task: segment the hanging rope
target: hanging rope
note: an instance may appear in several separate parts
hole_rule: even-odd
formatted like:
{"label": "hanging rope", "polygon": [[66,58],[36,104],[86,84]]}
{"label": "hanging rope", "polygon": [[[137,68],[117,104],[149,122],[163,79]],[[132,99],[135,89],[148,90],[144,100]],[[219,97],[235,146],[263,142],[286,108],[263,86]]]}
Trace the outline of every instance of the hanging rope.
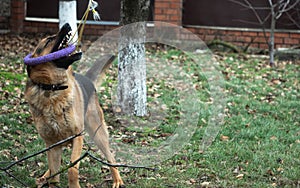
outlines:
{"label": "hanging rope", "polygon": [[24,59],[24,64],[29,65],[36,65],[40,64],[59,59],[63,57],[65,57],[71,54],[75,51],[79,51],[80,46],[85,25],[90,11],[92,12],[94,20],[96,21],[100,20],[100,16],[96,9],[98,5],[98,3],[97,2],[93,0],[89,0],[89,2],[86,10],[83,16],[80,21],[76,30],[73,35],[69,41],[69,42],[73,41],[73,39],[77,32],[78,38],[75,42],[68,45],[68,47],[62,49],[52,53],[42,56],[34,58],[33,59],[32,54],[28,54]]}
{"label": "hanging rope", "polygon": [[[82,18],[81,19],[76,31],[72,37],[70,41],[74,38],[75,34],[78,33],[77,46],[76,50],[78,50],[79,47],[81,42],[84,29],[84,25],[85,26],[90,10],[91,12],[92,10],[93,18],[95,21],[99,21],[101,19],[99,14],[96,9],[98,5],[98,3],[97,2],[93,0],[89,0],[89,3],[87,8]],[[79,30],[79,34],[78,32]]]}

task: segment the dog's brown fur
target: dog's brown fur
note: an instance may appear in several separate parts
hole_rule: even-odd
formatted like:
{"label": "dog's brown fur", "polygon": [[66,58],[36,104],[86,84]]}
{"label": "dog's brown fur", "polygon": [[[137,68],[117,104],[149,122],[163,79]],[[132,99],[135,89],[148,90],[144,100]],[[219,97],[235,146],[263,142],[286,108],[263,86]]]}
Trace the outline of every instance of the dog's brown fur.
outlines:
{"label": "dog's brown fur", "polygon": [[[54,62],[48,62],[38,65],[32,66],[28,66],[28,73],[29,77],[26,88],[25,96],[30,106],[30,109],[38,132],[47,146],[54,144],[69,137],[80,133],[85,128],[96,144],[104,154],[110,163],[115,163],[115,159],[110,151],[108,137],[108,131],[104,119],[103,111],[100,106],[95,91],[90,98],[85,113],[84,106],[84,99],[80,84],[75,79],[71,66],[64,68],[59,68]],[[47,177],[59,171],[61,165],[62,145],[52,149],[47,152],[48,164],[48,171],[42,177],[37,179],[38,187],[41,187],[44,183],[48,183],[50,187],[55,187],[55,184],[59,182],[59,175],[47,180]],[[33,57],[43,56],[52,52],[59,33],[58,34],[44,39],[39,43],[33,53]],[[78,178],[79,172],[79,162],[73,167],[68,170],[68,186],[71,188],[76,188],[80,187]],[[79,136],[71,141],[72,146],[71,163],[80,157],[83,145],[83,136]],[[124,184],[116,167],[111,167],[113,179],[113,187],[119,187]],[[43,90],[38,84],[47,84],[68,86],[66,90]]]}

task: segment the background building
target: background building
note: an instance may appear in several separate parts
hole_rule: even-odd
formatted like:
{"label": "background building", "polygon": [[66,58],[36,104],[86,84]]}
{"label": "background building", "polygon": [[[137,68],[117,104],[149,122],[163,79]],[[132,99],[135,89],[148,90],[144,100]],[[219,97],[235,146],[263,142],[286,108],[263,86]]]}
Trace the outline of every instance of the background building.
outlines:
{"label": "background building", "polygon": [[[203,41],[208,42],[217,39],[229,42],[239,46],[248,46],[257,48],[268,49],[262,30],[262,26],[258,24],[256,17],[251,10],[241,6],[228,0],[151,0],[151,14],[148,19],[151,21],[161,21],[183,26],[199,36]],[[0,30],[3,34],[5,32],[16,33],[56,33],[58,26],[58,0],[26,0],[1,0],[0,5]],[[102,20],[99,22],[93,21],[91,17],[85,28],[85,36],[99,36],[119,26],[120,8],[120,0],[110,0],[108,1],[98,0],[100,16]],[[285,14],[279,19],[276,26],[275,41],[275,48],[300,46],[300,28],[294,23],[300,23],[300,4],[290,12],[289,16]],[[88,1],[77,1],[77,10],[78,20],[82,17],[83,13],[86,8]],[[252,0],[251,2],[256,6],[268,6],[267,0]],[[264,10],[259,12],[262,17],[267,16],[269,10]],[[267,29],[270,22],[266,22]]]}

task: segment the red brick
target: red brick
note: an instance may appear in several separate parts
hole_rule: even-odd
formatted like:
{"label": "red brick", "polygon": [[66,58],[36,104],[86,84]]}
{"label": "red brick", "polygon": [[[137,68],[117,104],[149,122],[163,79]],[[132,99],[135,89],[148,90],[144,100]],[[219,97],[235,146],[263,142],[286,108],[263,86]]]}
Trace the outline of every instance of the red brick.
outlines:
{"label": "red brick", "polygon": [[169,18],[170,21],[181,21],[181,16],[179,15],[170,15]]}
{"label": "red brick", "polygon": [[165,15],[155,15],[155,21],[164,21],[168,20],[168,17]]}
{"label": "red brick", "polygon": [[221,36],[221,39],[228,42],[235,42],[236,41],[236,37],[234,36],[224,35],[226,36]]}
{"label": "red brick", "polygon": [[268,44],[264,43],[266,44],[262,43],[260,45],[259,43],[259,48],[264,49],[268,49],[268,47],[269,49]]}
{"label": "red brick", "polygon": [[177,10],[175,9],[165,9],[164,8],[163,13],[168,14],[175,14],[176,15],[181,13]]}
{"label": "red brick", "polygon": [[299,40],[298,39],[284,38],[284,44],[296,44],[294,45],[298,44],[297,45],[299,44]]}
{"label": "red brick", "polygon": [[36,27],[26,27],[23,29],[27,32],[32,33],[37,33],[38,32],[38,28]]}
{"label": "red brick", "polygon": [[187,29],[191,32],[195,34],[199,32],[198,31],[196,28],[185,28]]}
{"label": "red brick", "polygon": [[289,37],[289,33],[276,33],[274,34],[275,38],[279,38],[277,37],[282,38],[288,38]]}
{"label": "red brick", "polygon": [[170,3],[170,8],[179,9],[183,8],[182,7],[182,3]]}
{"label": "red brick", "polygon": [[12,15],[12,19],[18,22],[20,22],[24,19],[24,15],[22,14],[14,14],[16,15]]}
{"label": "red brick", "polygon": [[211,41],[215,39],[216,37],[213,35],[205,35],[204,38],[205,41]]}
{"label": "red brick", "polygon": [[233,44],[239,47],[244,46],[245,46],[245,43],[243,42],[233,42]]}
{"label": "red brick", "polygon": [[252,41],[252,37],[246,36],[237,36],[236,39],[237,42],[244,42],[248,43]]}
{"label": "red brick", "polygon": [[13,8],[20,7],[24,7],[24,1],[22,0],[12,0],[12,5],[11,3],[12,7]]}
{"label": "red brick", "polygon": [[275,44],[275,48],[285,48],[292,47],[290,45],[280,44]]}
{"label": "red brick", "polygon": [[282,44],[283,42],[283,38],[277,38],[279,37],[276,38],[275,36],[274,40],[275,44]]}
{"label": "red brick", "polygon": [[210,29],[205,31],[210,34],[221,35],[225,35],[223,36],[227,35],[226,31],[224,30],[216,30]]}
{"label": "red brick", "polygon": [[241,31],[228,31],[227,30],[226,35],[228,35],[241,36],[241,34],[242,36]]}
{"label": "red brick", "polygon": [[258,32],[258,36],[264,37],[265,36],[269,37],[270,35],[270,33],[269,32],[263,33],[265,32]]}
{"label": "red brick", "polygon": [[254,42],[261,43],[266,43],[266,39],[263,37],[258,37],[256,38],[255,38]]}
{"label": "red brick", "polygon": [[259,48],[259,44],[257,43],[252,43],[250,46],[250,47],[255,48]]}
{"label": "red brick", "polygon": [[245,36],[257,36],[258,35],[257,32],[252,32],[248,31],[246,32],[242,32],[242,35]]}
{"label": "red brick", "polygon": [[155,9],[160,8],[160,9],[165,8],[169,8],[170,7],[170,3],[166,2],[155,2]]}
{"label": "red brick", "polygon": [[163,13],[163,9],[159,9],[157,7],[154,11],[154,15],[161,14]]}
{"label": "red brick", "polygon": [[44,22],[32,22],[32,25],[35,27],[46,27],[46,23]]}
{"label": "red brick", "polygon": [[93,35],[97,35],[99,31],[99,34],[103,34],[104,33],[100,30],[98,31],[97,29],[93,29],[89,28],[90,29],[86,29],[85,34]]}
{"label": "red brick", "polygon": [[291,33],[290,36],[291,38],[295,38],[300,39],[300,33]]}

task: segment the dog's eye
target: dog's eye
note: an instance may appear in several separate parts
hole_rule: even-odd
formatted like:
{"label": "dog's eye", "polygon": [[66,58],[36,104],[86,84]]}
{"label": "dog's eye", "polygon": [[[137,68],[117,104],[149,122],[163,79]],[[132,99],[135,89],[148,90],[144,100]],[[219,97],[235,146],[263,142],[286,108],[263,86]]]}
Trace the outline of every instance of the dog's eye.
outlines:
{"label": "dog's eye", "polygon": [[54,37],[49,37],[49,39],[48,37],[44,47],[48,47],[47,46],[51,41],[53,41]]}

